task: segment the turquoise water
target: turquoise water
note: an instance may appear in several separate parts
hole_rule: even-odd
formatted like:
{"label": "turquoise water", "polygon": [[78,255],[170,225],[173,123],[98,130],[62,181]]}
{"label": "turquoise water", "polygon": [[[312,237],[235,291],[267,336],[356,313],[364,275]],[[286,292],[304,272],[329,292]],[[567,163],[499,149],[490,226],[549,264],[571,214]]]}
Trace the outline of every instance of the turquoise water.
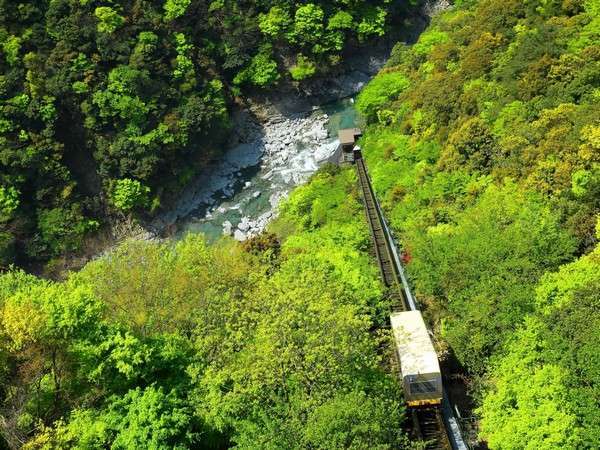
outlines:
{"label": "turquoise water", "polygon": [[[177,236],[180,237],[189,232],[205,234],[209,241],[214,241],[223,235],[223,223],[228,220],[232,225],[234,230],[244,216],[254,219],[271,210],[270,195],[283,191],[287,192],[295,186],[274,179],[270,180],[263,178],[264,174],[260,169],[260,165],[255,167],[245,170],[237,178],[233,196],[224,198],[208,211],[198,211],[196,216],[187,217],[179,222]],[[314,114],[321,114],[326,113],[329,117],[326,127],[329,135],[328,142],[332,143],[336,141],[339,129],[360,126],[360,121],[352,99],[346,99],[327,104],[316,110]],[[304,150],[301,145],[296,144],[298,151]],[[244,187],[247,182],[251,183],[250,187]],[[254,196],[257,191],[260,195]]]}
{"label": "turquoise water", "polygon": [[362,122],[354,106],[354,103],[352,99],[345,99],[324,106],[320,109],[330,116],[330,118],[327,127],[331,137],[337,137],[337,134],[340,129],[356,127],[360,127]]}

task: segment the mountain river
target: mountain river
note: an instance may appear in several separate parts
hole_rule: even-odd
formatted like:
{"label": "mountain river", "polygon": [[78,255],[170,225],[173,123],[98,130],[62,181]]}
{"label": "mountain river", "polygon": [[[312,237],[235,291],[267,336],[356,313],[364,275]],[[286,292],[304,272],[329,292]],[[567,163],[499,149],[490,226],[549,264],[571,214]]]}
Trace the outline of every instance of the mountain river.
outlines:
{"label": "mountain river", "polygon": [[349,97],[314,108],[309,112],[283,116],[278,114],[262,124],[249,120],[242,120],[243,141],[227,151],[219,161],[205,170],[186,190],[175,206],[166,214],[160,216],[151,226],[157,232],[168,229],[175,238],[180,238],[189,232],[203,232],[209,241],[213,241],[223,235],[230,235],[239,241],[261,232],[276,213],[278,205],[294,187],[305,182],[323,164],[331,159],[339,144],[337,133],[339,129],[355,126],[359,122],[354,106],[354,97]]}

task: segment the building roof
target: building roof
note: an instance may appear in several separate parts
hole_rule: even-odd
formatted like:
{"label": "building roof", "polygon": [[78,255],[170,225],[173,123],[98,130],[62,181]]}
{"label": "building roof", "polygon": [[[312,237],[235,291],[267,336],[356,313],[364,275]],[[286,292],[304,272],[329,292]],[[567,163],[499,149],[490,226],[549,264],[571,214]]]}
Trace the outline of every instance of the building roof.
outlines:
{"label": "building roof", "polygon": [[340,143],[343,145],[353,145],[358,137],[359,137],[363,134],[359,128],[349,128],[347,129],[343,129],[338,132]]}
{"label": "building roof", "polygon": [[425,374],[440,374],[440,369],[438,359],[420,311],[407,311],[405,312],[393,313],[390,317],[391,324],[400,360],[402,376],[405,377],[412,375]]}

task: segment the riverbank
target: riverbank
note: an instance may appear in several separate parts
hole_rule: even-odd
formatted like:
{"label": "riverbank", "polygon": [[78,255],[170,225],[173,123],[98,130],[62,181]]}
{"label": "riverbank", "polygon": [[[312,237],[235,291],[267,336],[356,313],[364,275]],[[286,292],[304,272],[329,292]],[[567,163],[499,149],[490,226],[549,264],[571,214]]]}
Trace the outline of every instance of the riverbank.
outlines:
{"label": "riverbank", "polygon": [[402,27],[371,46],[348,50],[338,71],[330,77],[318,79],[303,84],[283,83],[277,90],[256,94],[244,99],[244,107],[234,114],[234,124],[230,147],[221,160],[210,165],[195,178],[175,201],[171,208],[161,213],[144,227],[150,236],[179,237],[188,232],[202,232],[212,239],[224,234],[243,240],[260,233],[276,214],[278,204],[296,186],[305,182],[335,151],[338,145],[337,132],[339,128],[354,126],[357,118],[353,108],[353,98],[385,64],[396,42],[414,43],[432,15],[449,6],[446,0],[425,3],[419,14],[406,18]]}
{"label": "riverbank", "polygon": [[[148,228],[151,233],[162,236],[181,235],[188,231],[200,231],[214,238],[221,234],[230,234],[239,240],[243,240],[262,231],[275,212],[278,205],[294,187],[305,182],[335,151],[338,145],[336,128],[329,128],[330,116],[323,108],[317,108],[314,112],[272,116],[262,124],[255,122],[248,113],[241,113],[238,129],[243,130],[242,141],[226,153],[222,159],[204,170],[188,188],[168,212],[157,217]],[[339,123],[344,123],[352,104],[348,101],[330,106],[338,109]]]}
{"label": "riverbank", "polygon": [[[202,170],[174,201],[171,207],[160,213],[144,227],[150,236],[181,236],[188,231],[203,232],[213,238],[221,234],[230,234],[241,241],[262,231],[275,212],[278,204],[296,186],[305,182],[337,149],[337,126],[329,126],[331,112],[339,117],[335,119],[349,127],[354,123],[352,99],[384,65],[392,48],[386,40],[381,41],[347,58],[334,77],[316,80],[301,85],[283,84],[275,91],[257,94],[244,99],[244,106],[233,113],[232,135],[229,141],[229,148],[220,159]],[[347,121],[344,116],[353,116]]]}
{"label": "riverbank", "polygon": [[424,5],[421,11],[405,19],[402,24],[395,24],[393,30],[376,44],[348,51],[337,73],[297,85],[290,83],[283,84],[276,90],[247,97],[233,113],[234,125],[228,147],[222,158],[201,171],[179,195],[163,199],[163,210],[153,218],[139,222],[129,217],[114,218],[95,235],[86,238],[81,252],[55,259],[50,267],[30,270],[59,278],[65,271],[78,269],[91,259],[110,250],[118,243],[129,238],[150,240],[168,238],[178,238],[189,232],[201,232],[214,239],[223,234],[229,234],[242,240],[261,231],[273,217],[279,202],[296,186],[306,181],[336,148],[337,128],[352,125],[354,111],[350,100],[384,65],[395,42],[414,43],[428,24],[432,14],[448,5],[446,0],[437,0]]}

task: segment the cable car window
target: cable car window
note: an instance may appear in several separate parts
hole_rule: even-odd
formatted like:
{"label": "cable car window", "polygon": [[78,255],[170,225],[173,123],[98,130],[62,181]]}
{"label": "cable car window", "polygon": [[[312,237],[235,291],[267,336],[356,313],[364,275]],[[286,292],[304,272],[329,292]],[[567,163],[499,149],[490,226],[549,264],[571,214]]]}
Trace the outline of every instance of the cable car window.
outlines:
{"label": "cable car window", "polygon": [[413,382],[409,384],[411,394],[424,394],[437,392],[435,380],[427,380],[420,382]]}

